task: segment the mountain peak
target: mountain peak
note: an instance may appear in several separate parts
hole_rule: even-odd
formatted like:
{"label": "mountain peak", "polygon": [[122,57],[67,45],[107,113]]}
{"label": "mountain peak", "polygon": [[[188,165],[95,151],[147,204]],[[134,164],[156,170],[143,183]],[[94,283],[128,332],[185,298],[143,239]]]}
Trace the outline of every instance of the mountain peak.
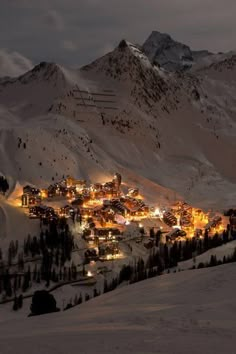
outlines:
{"label": "mountain peak", "polygon": [[34,67],[31,71],[35,72],[37,71],[48,70],[46,71],[51,70],[59,70],[59,66],[55,63],[53,62],[49,62],[43,61],[41,62]]}
{"label": "mountain peak", "polygon": [[202,60],[214,54],[206,50],[191,50],[191,48],[185,44],[184,44],[173,39],[170,35],[166,33],[162,33],[158,31],[153,31],[143,45],[142,49],[147,56],[151,62],[159,65],[168,71],[182,71],[191,68],[195,64]]}
{"label": "mountain peak", "polygon": [[37,79],[35,80],[44,81],[54,81],[63,80],[64,82],[64,74],[62,70],[57,64],[49,62],[41,62],[37,65],[31,70],[18,78],[21,83],[26,84],[31,81]]}
{"label": "mountain peak", "polygon": [[143,51],[141,46],[133,44],[124,39],[123,39],[113,51],[100,58],[88,65],[82,68],[82,71],[92,71],[100,73],[105,73],[106,75],[116,79],[121,79],[121,75],[123,80],[133,77],[139,68],[143,67],[144,68],[153,69],[153,65]]}
{"label": "mountain peak", "polygon": [[191,67],[193,63],[193,56],[190,48],[186,45],[176,41],[168,34],[159,32],[154,30],[143,45],[143,49],[145,53],[148,57],[151,62],[156,62],[165,69],[169,71],[180,71],[187,68]]}
{"label": "mountain peak", "polygon": [[118,47],[120,50],[124,50],[124,49],[128,48],[128,42],[124,39],[122,39],[119,44]]}
{"label": "mountain peak", "polygon": [[160,32],[155,30],[151,33],[150,37],[154,38],[155,36],[156,40],[158,38],[169,40],[173,40],[171,36],[169,34]]}

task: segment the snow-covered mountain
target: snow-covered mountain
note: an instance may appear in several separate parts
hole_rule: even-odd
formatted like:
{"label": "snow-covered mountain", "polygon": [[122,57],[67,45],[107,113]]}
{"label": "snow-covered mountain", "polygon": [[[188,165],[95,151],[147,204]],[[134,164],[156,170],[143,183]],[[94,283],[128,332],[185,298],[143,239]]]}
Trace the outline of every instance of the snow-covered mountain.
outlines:
{"label": "snow-covered mountain", "polygon": [[[110,178],[114,172],[119,171],[127,182],[140,187],[151,202],[167,204],[179,195],[185,199],[202,207],[225,208],[233,205],[235,200],[236,168],[234,155],[236,150],[236,118],[235,75],[234,56],[222,61],[206,65],[193,72],[177,73],[169,73],[150,61],[141,48],[123,40],[115,50],[87,66],[77,70],[70,70],[55,64],[41,63],[32,70],[16,79],[8,79],[0,81],[0,145],[1,173],[7,176],[13,189],[17,181],[21,184],[28,182],[43,186],[66,175],[71,175],[95,181]],[[183,53],[187,53],[187,49],[183,48]]]}
{"label": "snow-covered mountain", "polygon": [[143,49],[150,61],[157,64],[163,68],[169,71],[179,71],[188,69],[192,67],[195,63],[204,58],[213,55],[206,50],[196,51],[192,51],[189,46],[186,45],[174,40],[170,35],[165,33],[161,33],[157,31],[153,31],[143,45]]}

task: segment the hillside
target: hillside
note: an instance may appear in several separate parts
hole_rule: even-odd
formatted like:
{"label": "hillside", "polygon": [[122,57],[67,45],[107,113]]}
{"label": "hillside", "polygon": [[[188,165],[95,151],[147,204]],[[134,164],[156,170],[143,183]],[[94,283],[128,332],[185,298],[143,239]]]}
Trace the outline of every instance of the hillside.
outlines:
{"label": "hillside", "polygon": [[196,353],[219,354],[226,353],[231,354],[235,353],[235,345],[234,341],[236,324],[234,311],[235,305],[234,297],[236,278],[236,269],[234,264],[207,269],[183,272],[167,275],[132,285],[128,289],[125,287],[99,297],[72,310],[66,312],[32,318],[20,319],[1,323],[1,352],[11,354],[18,352],[19,348],[26,354],[43,353],[47,354],[68,352],[72,353],[102,353],[130,353],[131,350],[137,353],[172,353],[179,354]]}
{"label": "hillside", "polygon": [[[233,78],[236,74],[234,65],[229,66],[227,62],[211,64],[197,71],[184,73],[169,73],[152,64],[140,48],[123,40],[115,50],[80,70],[69,70],[54,64],[42,63],[29,72],[16,79],[7,79],[0,82],[0,121],[1,129],[0,144],[1,172],[9,179],[12,192],[17,182],[21,185],[29,182],[41,186],[66,175],[70,175],[94,181],[107,179],[116,171],[120,171],[126,181],[141,188],[150,201],[165,205],[176,198],[183,198],[190,202],[205,208],[223,209],[234,204],[236,179],[234,158],[235,144],[235,87]],[[220,72],[213,66],[220,65]]]}

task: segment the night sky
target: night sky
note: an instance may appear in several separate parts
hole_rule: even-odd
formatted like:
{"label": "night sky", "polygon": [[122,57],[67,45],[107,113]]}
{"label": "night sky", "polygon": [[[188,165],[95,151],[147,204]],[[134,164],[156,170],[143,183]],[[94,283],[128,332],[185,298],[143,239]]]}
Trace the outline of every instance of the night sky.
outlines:
{"label": "night sky", "polygon": [[91,61],[111,50],[123,37],[134,43],[143,43],[152,30],[170,33],[175,39],[190,45],[193,49],[208,49],[212,51],[227,51],[236,49],[235,37],[236,27],[235,15],[236,11],[236,0],[118,0],[4,0],[0,0],[0,76],[3,76],[2,72],[17,74],[42,60],[55,62],[69,66],[78,67]]}

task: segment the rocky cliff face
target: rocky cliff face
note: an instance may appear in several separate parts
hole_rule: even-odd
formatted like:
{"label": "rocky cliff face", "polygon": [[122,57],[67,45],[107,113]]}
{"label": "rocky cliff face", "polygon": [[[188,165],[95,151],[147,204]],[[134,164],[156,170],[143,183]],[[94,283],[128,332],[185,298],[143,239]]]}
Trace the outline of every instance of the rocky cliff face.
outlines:
{"label": "rocky cliff face", "polygon": [[207,56],[211,55],[211,53],[205,50],[197,51],[192,51],[189,46],[186,45],[174,40],[170,35],[156,31],[153,31],[143,45],[143,49],[146,55],[147,55],[151,62],[156,63],[168,71],[180,71],[185,70],[190,68],[199,60]]}

